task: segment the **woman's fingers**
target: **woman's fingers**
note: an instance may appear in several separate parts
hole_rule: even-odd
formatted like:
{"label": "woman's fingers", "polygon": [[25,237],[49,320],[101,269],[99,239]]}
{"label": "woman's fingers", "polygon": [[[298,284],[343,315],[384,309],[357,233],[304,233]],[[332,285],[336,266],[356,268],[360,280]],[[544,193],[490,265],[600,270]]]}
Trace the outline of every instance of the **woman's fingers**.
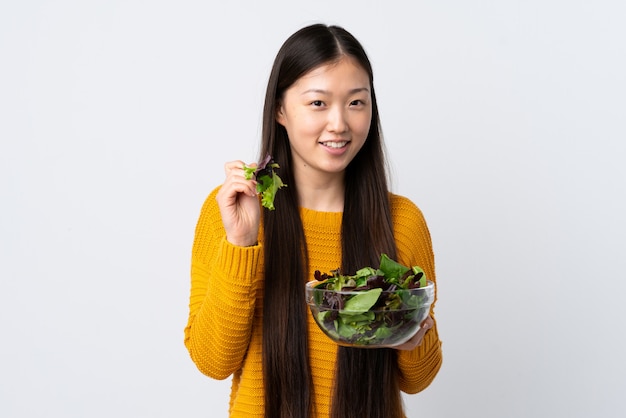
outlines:
{"label": "woman's fingers", "polygon": [[231,161],[224,164],[224,170],[227,177],[234,172],[241,170],[241,171],[243,175],[243,168],[245,164],[243,161],[237,160],[235,161]]}
{"label": "woman's fingers", "polygon": [[224,168],[226,176],[228,176],[231,174],[245,176],[244,171],[244,166],[254,168],[258,165],[255,163],[247,164],[240,160],[235,160],[237,161],[233,161],[225,163]]}
{"label": "woman's fingers", "polygon": [[434,320],[429,316],[422,322],[420,327],[416,334],[410,339],[404,343],[394,347],[395,349],[402,350],[412,350],[421,344],[424,336],[428,330],[435,326]]}
{"label": "woman's fingers", "polygon": [[220,209],[221,215],[227,238],[232,243],[238,245],[251,245],[256,242],[259,228],[260,210],[258,198],[256,190],[256,181],[252,179],[246,179],[244,168],[244,162],[240,161],[232,161],[224,164],[224,169],[226,177],[216,197],[217,202]]}
{"label": "woman's fingers", "polygon": [[[225,192],[238,193],[244,193],[250,196],[256,196],[256,181],[253,179],[246,179],[244,169],[245,162],[237,160],[229,162],[224,165],[224,169],[226,176],[226,178],[221,188],[225,188]],[[249,165],[253,167],[255,165]]]}
{"label": "woman's fingers", "polygon": [[224,182],[222,186],[223,192],[232,196],[230,197],[236,198],[236,193],[243,193],[249,196],[256,196],[256,182],[252,180],[246,180],[244,177],[233,174],[227,178]]}

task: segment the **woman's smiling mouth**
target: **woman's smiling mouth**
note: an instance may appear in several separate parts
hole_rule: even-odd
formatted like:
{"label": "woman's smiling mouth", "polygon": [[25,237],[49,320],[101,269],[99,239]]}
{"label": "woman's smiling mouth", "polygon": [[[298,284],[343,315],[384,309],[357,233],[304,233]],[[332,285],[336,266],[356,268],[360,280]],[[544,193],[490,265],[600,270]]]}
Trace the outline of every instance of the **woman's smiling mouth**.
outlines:
{"label": "woman's smiling mouth", "polygon": [[324,142],[320,142],[320,144],[329,148],[337,149],[345,147],[348,143],[350,141],[328,141]]}

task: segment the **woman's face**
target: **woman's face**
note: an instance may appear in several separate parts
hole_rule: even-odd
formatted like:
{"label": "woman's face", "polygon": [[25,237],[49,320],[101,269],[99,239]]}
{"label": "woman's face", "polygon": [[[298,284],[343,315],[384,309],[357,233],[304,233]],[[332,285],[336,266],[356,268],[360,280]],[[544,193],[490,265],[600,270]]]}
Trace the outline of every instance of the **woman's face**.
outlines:
{"label": "woman's face", "polygon": [[317,67],[297,80],[285,93],[277,111],[276,120],[286,128],[291,147],[295,173],[308,175],[342,173],[364,144],[369,131],[372,115],[371,88],[367,72],[351,58],[345,57],[339,61]]}

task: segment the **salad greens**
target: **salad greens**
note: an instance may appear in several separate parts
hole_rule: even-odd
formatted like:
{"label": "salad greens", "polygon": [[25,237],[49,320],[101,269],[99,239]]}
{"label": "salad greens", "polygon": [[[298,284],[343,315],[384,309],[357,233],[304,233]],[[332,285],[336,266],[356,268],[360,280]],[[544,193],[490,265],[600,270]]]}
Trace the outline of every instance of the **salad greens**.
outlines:
{"label": "salad greens", "polygon": [[249,180],[255,177],[257,182],[256,189],[261,196],[261,202],[262,206],[270,210],[275,210],[274,201],[276,193],[280,188],[288,186],[283,183],[281,178],[276,174],[275,170],[281,167],[277,164],[269,154],[255,167],[244,165],[244,175],[247,180]]}
{"label": "salad greens", "polygon": [[312,302],[318,310],[316,320],[324,332],[337,341],[356,346],[379,345],[392,345],[404,342],[415,333],[421,321],[427,316],[433,295],[429,289],[422,289],[429,285],[424,271],[419,266],[406,267],[382,254],[379,268],[366,267],[359,270],[353,275],[343,275],[338,268],[329,274],[315,271],[315,279],[322,282],[314,286]]}

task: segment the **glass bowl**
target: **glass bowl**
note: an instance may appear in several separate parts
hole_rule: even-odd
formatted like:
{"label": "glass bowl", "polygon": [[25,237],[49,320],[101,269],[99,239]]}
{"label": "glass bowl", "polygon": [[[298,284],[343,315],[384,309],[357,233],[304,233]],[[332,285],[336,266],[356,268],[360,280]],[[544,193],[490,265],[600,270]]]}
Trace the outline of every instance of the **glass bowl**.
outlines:
{"label": "glass bowl", "polygon": [[380,289],[337,291],[324,288],[324,282],[314,281],[306,283],[306,300],[316,323],[327,336],[339,345],[353,347],[374,348],[391,347],[404,343],[414,336],[419,329],[421,323],[428,315],[435,296],[434,282],[428,281],[424,287],[410,289],[384,290]]}

